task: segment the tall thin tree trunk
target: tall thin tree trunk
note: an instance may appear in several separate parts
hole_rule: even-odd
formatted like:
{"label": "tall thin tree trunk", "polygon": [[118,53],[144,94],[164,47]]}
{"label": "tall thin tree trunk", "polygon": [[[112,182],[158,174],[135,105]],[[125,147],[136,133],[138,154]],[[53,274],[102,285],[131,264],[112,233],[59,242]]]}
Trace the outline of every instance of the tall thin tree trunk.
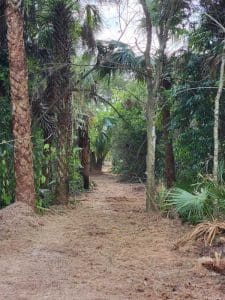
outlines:
{"label": "tall thin tree trunk", "polygon": [[[224,83],[224,77],[225,69],[224,71],[225,65],[225,38],[223,41],[223,49],[221,62],[220,73],[219,85],[217,93],[215,100],[214,113],[214,128],[213,133],[214,143],[214,147],[213,168],[213,177],[215,182],[219,181],[218,180],[218,169],[219,149],[219,117],[220,99],[222,94]],[[211,19],[223,32],[225,35],[225,27],[209,14],[205,13],[205,15]]]}
{"label": "tall thin tree trunk", "polygon": [[156,69],[156,73],[153,81],[150,55],[152,39],[152,24],[150,10],[147,0],[140,0],[144,13],[146,21],[147,43],[146,42],[145,59],[147,88],[148,92],[147,109],[147,138],[148,142],[147,159],[147,196],[146,207],[147,211],[151,209],[156,209],[155,200],[155,123],[155,118],[156,106],[159,93],[162,82],[164,68],[165,62],[165,51],[167,43],[169,30],[170,28],[176,6],[179,0],[174,0],[162,2],[158,9],[168,9],[167,14],[162,22],[158,24],[157,33],[159,41],[158,59],[158,63]]}
{"label": "tall thin tree trunk", "polygon": [[16,8],[9,0],[6,7],[7,25],[7,32],[9,56],[10,76],[13,124],[14,148],[14,162],[16,185],[16,201],[21,201],[33,206],[35,205],[35,194],[33,168],[32,150],[31,133],[31,117],[28,90],[28,75],[23,33],[23,16],[20,8]]}
{"label": "tall thin tree trunk", "polygon": [[221,63],[220,72],[220,76],[219,85],[217,93],[215,100],[214,117],[214,148],[213,167],[213,177],[216,183],[218,180],[218,169],[219,149],[219,112],[220,100],[224,84],[224,80],[225,56],[225,44],[224,46]]}
{"label": "tall thin tree trunk", "polygon": [[148,88],[148,92],[147,113],[147,157],[146,162],[147,172],[146,193],[146,211],[156,210],[155,199],[155,155],[156,139],[155,126],[154,122],[155,118],[155,104],[153,96],[151,95],[152,91],[151,85],[149,83]]}
{"label": "tall thin tree trunk", "polygon": [[144,12],[146,23],[146,29],[147,39],[145,53],[145,64],[146,72],[147,92],[148,93],[147,100],[146,110],[147,118],[147,156],[146,160],[147,170],[146,196],[146,210],[148,211],[156,209],[155,202],[155,146],[156,142],[155,133],[155,108],[156,104],[154,92],[153,78],[152,75],[151,59],[150,55],[152,40],[152,23],[148,5],[146,0],[141,0],[140,2],[142,6]]}

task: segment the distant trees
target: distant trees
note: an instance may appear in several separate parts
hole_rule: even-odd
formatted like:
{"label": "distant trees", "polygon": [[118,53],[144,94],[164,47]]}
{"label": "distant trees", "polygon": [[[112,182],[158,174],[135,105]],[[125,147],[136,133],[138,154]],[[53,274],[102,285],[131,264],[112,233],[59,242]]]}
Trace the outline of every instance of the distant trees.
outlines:
{"label": "distant trees", "polygon": [[111,143],[112,134],[112,130],[114,122],[114,118],[110,116],[108,112],[97,112],[95,117],[91,120],[90,127],[90,136],[91,158],[91,170],[94,172],[102,172],[102,168],[107,155],[110,151],[112,146]]}

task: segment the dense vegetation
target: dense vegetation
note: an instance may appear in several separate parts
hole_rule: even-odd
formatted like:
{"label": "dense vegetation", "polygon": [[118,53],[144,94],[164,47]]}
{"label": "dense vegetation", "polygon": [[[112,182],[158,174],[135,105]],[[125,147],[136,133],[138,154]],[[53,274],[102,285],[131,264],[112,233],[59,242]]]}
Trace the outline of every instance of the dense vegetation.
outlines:
{"label": "dense vegetation", "polygon": [[[19,145],[16,138],[20,133],[15,123],[17,122],[16,109],[11,109],[10,102],[16,101],[14,86],[19,80],[14,81],[13,54],[10,32],[14,27],[6,12],[11,9],[22,23],[13,25],[22,26],[28,70],[29,105],[31,109],[32,131],[32,149],[36,205],[40,208],[55,204],[67,204],[70,195],[90,186],[89,172],[101,172],[103,163],[107,159],[112,161],[112,171],[121,175],[122,179],[134,181],[147,181],[147,210],[158,207],[165,212],[175,209],[184,220],[196,223],[206,219],[221,218],[225,211],[224,169],[225,165],[225,110],[223,86],[224,74],[225,9],[222,0],[212,1],[203,0],[195,7],[188,1],[173,1],[173,5],[168,1],[140,1],[143,12],[140,21],[143,36],[146,30],[146,49],[133,51],[130,46],[120,41],[95,41],[95,33],[100,31],[103,25],[99,11],[100,4],[92,5],[70,0],[44,1],[18,1],[18,6],[12,1],[0,1],[0,172],[0,208],[4,207],[19,199],[18,187],[19,185],[18,166],[24,157],[18,158]],[[181,46],[168,55],[166,49],[176,38],[181,42]],[[157,51],[151,50],[151,38],[158,38],[159,44]],[[154,27],[157,34],[151,34]]]}

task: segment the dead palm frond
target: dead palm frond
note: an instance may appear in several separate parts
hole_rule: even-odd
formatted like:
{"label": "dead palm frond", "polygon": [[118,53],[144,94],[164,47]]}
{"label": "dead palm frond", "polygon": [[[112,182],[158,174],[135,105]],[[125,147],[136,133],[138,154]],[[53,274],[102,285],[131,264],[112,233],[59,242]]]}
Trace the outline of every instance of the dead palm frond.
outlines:
{"label": "dead palm frond", "polygon": [[204,222],[196,226],[193,231],[189,233],[180,240],[178,241],[176,245],[179,246],[177,247],[182,246],[191,241],[195,241],[203,238],[205,245],[207,245],[211,246],[217,236],[223,233],[225,234],[225,222],[214,221],[212,222]]}

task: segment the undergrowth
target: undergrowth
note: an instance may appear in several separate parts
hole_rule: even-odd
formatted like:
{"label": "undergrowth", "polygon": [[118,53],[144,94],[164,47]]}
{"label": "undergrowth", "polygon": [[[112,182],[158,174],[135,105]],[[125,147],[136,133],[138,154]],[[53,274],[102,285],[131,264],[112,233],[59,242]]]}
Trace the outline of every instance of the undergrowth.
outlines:
{"label": "undergrowth", "polygon": [[199,178],[199,182],[191,186],[192,192],[179,188],[175,188],[171,190],[167,190],[164,186],[160,186],[158,193],[157,202],[160,211],[164,214],[174,210],[178,215],[184,222],[189,222],[193,224],[197,224],[207,220],[211,221],[216,219],[217,220],[223,220],[225,213],[225,185],[221,182],[216,184],[210,176],[204,177],[200,175]]}

